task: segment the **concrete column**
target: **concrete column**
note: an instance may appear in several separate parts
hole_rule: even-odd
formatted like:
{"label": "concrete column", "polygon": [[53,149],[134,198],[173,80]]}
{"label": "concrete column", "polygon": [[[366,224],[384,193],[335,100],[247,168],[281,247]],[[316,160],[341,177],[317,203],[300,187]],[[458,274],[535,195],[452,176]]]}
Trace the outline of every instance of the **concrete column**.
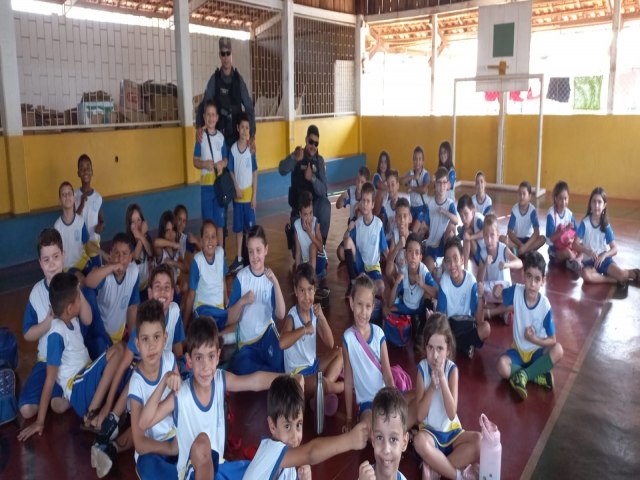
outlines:
{"label": "concrete column", "polygon": [[173,5],[175,32],[177,74],[179,109],[179,118],[182,126],[193,126],[192,103],[192,97],[191,52],[189,29],[189,18],[190,14],[189,9],[188,0],[174,0]]}
{"label": "concrete column", "polygon": [[287,139],[288,151],[292,151],[295,146],[294,126],[295,114],[295,100],[294,33],[294,4],[293,0],[283,0],[282,23],[282,97],[284,118],[288,125],[288,132]]}
{"label": "concrete column", "polygon": [[2,98],[2,123],[5,140],[5,150],[7,165],[11,205],[11,212],[16,213],[25,213],[29,211],[29,207],[27,187],[22,122],[20,106],[20,86],[19,82],[14,14],[11,5],[11,1],[0,1],[0,94]]}
{"label": "concrete column", "polygon": [[435,114],[434,104],[436,96],[436,68],[438,53],[438,15],[434,13],[431,17],[432,33],[431,49],[432,53],[431,59],[431,63],[430,100],[430,110],[431,116]]}
{"label": "concrete column", "polygon": [[610,69],[608,81],[607,111],[608,115],[613,113],[614,103],[614,97],[617,63],[618,38],[621,27],[621,0],[614,0],[612,15],[612,35],[610,49]]}

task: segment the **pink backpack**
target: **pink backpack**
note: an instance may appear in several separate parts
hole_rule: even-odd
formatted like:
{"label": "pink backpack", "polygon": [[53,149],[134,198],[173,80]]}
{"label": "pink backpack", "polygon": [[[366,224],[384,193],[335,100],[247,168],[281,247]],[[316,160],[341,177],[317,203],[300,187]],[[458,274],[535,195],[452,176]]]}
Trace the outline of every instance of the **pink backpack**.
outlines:
{"label": "pink backpack", "polygon": [[[413,386],[411,377],[408,374],[400,365],[391,366],[391,370],[395,386],[399,391],[403,392],[411,390]],[[378,370],[382,372],[382,368],[380,363],[360,333],[355,327],[351,327],[358,341],[369,358]]]}

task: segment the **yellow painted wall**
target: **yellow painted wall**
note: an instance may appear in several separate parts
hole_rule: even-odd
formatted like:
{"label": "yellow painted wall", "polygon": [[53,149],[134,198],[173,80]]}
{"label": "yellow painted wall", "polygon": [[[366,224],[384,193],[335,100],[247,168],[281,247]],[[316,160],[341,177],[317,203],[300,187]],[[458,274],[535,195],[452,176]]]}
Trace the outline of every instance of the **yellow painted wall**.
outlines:
{"label": "yellow painted wall", "polygon": [[[541,186],[550,190],[559,179],[567,180],[573,193],[589,194],[596,185],[603,186],[611,198],[640,199],[639,181],[640,147],[637,136],[640,131],[640,116],[595,116],[546,116],[544,120]],[[433,172],[437,164],[437,149],[442,140],[451,139],[452,117],[362,117],[363,150],[367,155],[368,166],[375,171],[379,152],[383,149],[389,150],[393,166],[403,172],[410,168],[413,148],[421,144],[426,152],[426,168]],[[497,117],[458,117],[456,166],[459,179],[473,180],[477,170],[484,170],[490,183],[495,180],[497,141]],[[509,116],[506,125],[505,152],[505,178],[507,183],[516,184],[525,179],[535,184],[537,139],[537,116]]]}
{"label": "yellow painted wall", "polygon": [[304,146],[307,129],[309,125],[314,124],[318,127],[320,134],[319,143],[319,152],[325,159],[329,159],[357,153],[359,153],[358,143],[359,139],[358,120],[357,116],[346,116],[344,117],[307,119],[303,120],[298,120],[294,122],[294,138],[289,152],[293,150],[296,145]]}
{"label": "yellow painted wall", "polygon": [[93,186],[105,197],[161,188],[184,183],[184,149],[183,130],[179,127],[167,128],[137,129],[113,131],[78,132],[44,135],[32,135],[24,137],[24,145],[30,210],[35,210],[54,206],[58,204],[58,185],[66,179],[76,186],[79,182],[77,175],[77,159],[81,153],[87,153],[92,159],[94,171]]}
{"label": "yellow painted wall", "polygon": [[11,209],[9,187],[6,153],[5,137],[0,136],[0,214],[4,214],[9,213]]}

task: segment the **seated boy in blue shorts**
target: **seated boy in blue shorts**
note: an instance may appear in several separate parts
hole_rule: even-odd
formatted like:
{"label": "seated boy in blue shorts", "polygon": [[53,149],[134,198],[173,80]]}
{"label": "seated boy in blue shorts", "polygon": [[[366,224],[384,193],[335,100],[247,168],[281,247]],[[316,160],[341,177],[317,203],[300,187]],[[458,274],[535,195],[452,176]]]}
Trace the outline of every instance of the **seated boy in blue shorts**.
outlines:
{"label": "seated boy in blue shorts", "polygon": [[[178,447],[177,475],[180,480],[195,478],[239,478],[246,467],[247,461],[233,462],[223,460],[226,433],[224,401],[226,392],[251,391],[265,391],[279,374],[258,372],[249,375],[239,376],[218,368],[220,349],[220,340],[216,322],[210,317],[199,317],[192,321],[188,331],[186,353],[187,361],[191,368],[192,376],[183,381],[175,370],[166,372],[143,407],[139,419],[139,427],[143,432],[153,427],[171,415],[175,424]],[[171,392],[166,394],[168,388]]]}
{"label": "seated boy in blue shorts", "polygon": [[226,207],[219,204],[215,192],[214,186],[217,176],[222,173],[227,164],[227,150],[223,133],[215,129],[219,116],[218,110],[214,101],[207,101],[204,107],[204,127],[201,141],[195,143],[193,161],[194,167],[200,169],[201,197],[201,206],[202,220],[209,219],[213,221],[217,229],[217,238],[224,239],[223,230],[225,226],[225,211]]}
{"label": "seated boy in blue shorts", "polygon": [[[38,240],[38,251],[39,263],[45,278],[35,284],[31,291],[23,320],[23,334],[26,341],[31,342],[38,341],[37,354],[37,360],[23,387],[19,400],[19,407],[21,415],[26,419],[31,418],[37,414],[46,377],[47,343],[52,321],[54,317],[50,307],[49,296],[49,285],[53,277],[63,271],[64,257],[62,239],[60,234],[56,229],[46,228],[39,233]],[[61,413],[68,409],[68,402],[64,399],[63,392],[60,386],[54,383],[51,394],[51,406],[55,413]],[[80,320],[87,325],[91,323],[91,311],[83,308],[80,313]]]}
{"label": "seated boy in blue shorts", "polygon": [[359,206],[362,216],[356,219],[355,228],[346,231],[343,238],[345,253],[345,258],[351,282],[353,282],[359,273],[365,273],[376,283],[376,296],[383,298],[385,287],[380,265],[381,255],[387,256],[388,248],[382,220],[373,215],[375,189],[371,183],[367,182],[363,185]]}
{"label": "seated boy in blue shorts", "polygon": [[243,112],[238,115],[238,123],[237,127],[239,134],[238,141],[231,146],[229,153],[228,167],[236,189],[236,197],[234,201],[234,209],[233,230],[236,234],[237,256],[229,269],[230,273],[234,273],[240,270],[244,265],[243,261],[249,259],[243,259],[242,254],[243,237],[256,222],[256,214],[255,216],[258,171],[255,152],[250,151],[250,120],[247,113]]}
{"label": "seated boy in blue shorts", "polygon": [[477,283],[472,273],[464,269],[463,247],[460,241],[456,236],[447,240],[444,246],[444,258],[445,272],[442,276],[438,293],[437,310],[447,315],[456,341],[457,351],[463,353],[472,358],[476,348],[482,347],[485,339],[489,337],[491,330],[489,322],[484,318],[483,306],[484,302],[483,295],[477,293],[485,291],[483,283]]}
{"label": "seated boy in blue shorts", "polygon": [[425,248],[425,263],[430,271],[434,276],[437,257],[444,257],[444,245],[446,240],[450,237],[454,235],[455,228],[459,220],[458,215],[454,201],[446,195],[449,183],[448,173],[445,167],[439,167],[435,176],[435,196],[429,199],[427,214],[425,220],[429,228],[428,237],[424,240],[423,244]]}
{"label": "seated boy in blue shorts", "polygon": [[518,190],[518,202],[513,206],[509,220],[508,227],[508,244],[506,239],[503,241],[513,250],[516,255],[523,255],[524,253],[537,250],[545,244],[546,240],[545,236],[540,234],[540,229],[537,212],[536,208],[530,202],[532,190],[531,183],[524,181],[520,183]]}
{"label": "seated boy in blue shorts", "polygon": [[390,308],[401,314],[425,316],[425,308],[433,309],[433,301],[436,297],[438,292],[438,286],[426,266],[422,262],[422,249],[419,236],[412,232],[407,238],[405,244],[405,262],[396,275],[390,294],[389,303]]}
{"label": "seated boy in blue shorts", "polygon": [[318,437],[305,444],[301,444],[303,429],[303,419],[305,404],[303,389],[295,378],[287,375],[276,378],[270,386],[267,398],[267,421],[272,438],[264,438],[261,443],[243,478],[247,480],[276,478],[283,479],[311,479],[310,465],[318,464],[336,455],[352,450],[360,450],[364,448],[369,437],[369,430],[365,422],[361,422],[348,432],[341,435],[326,437]]}
{"label": "seated boy in blue shorts", "polygon": [[299,207],[300,217],[294,221],[294,225],[296,250],[295,255],[295,265],[296,267],[303,263],[309,263],[313,268],[319,280],[326,278],[327,268],[327,257],[321,234],[319,222],[313,214],[313,198],[310,192],[304,191],[300,194]]}
{"label": "seated boy in blue shorts", "polygon": [[75,275],[63,272],[54,276],[49,286],[49,298],[54,316],[47,341],[47,373],[40,400],[37,420],[19,433],[18,439],[23,442],[35,433],[42,434],[54,384],[58,384],[64,392],[64,397],[77,414],[84,418],[84,424],[88,425],[97,413],[106,394],[122,353],[123,345],[119,344],[112,347],[91,363],[89,353],[84,345],[78,318],[82,314],[86,318],[90,309],[79,289],[79,282]]}
{"label": "seated boy in blue shorts", "polygon": [[497,365],[497,371],[502,378],[509,379],[509,383],[522,399],[527,399],[527,383],[531,381],[549,390],[553,390],[554,382],[551,370],[563,357],[563,348],[556,338],[551,306],[547,297],[539,292],[545,281],[546,262],[538,251],[526,254],[523,259],[525,284],[514,284],[503,291],[503,302],[505,306],[513,306],[514,312],[512,348],[499,358]]}

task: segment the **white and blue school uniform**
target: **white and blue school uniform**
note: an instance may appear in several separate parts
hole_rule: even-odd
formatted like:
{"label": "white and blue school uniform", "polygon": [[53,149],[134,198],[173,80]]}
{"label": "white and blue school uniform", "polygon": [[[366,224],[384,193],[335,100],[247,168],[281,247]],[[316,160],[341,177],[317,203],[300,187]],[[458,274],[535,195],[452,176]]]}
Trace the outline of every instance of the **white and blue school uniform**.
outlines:
{"label": "white and blue school uniform", "polygon": [[74,213],[74,217],[71,223],[67,224],[61,216],[55,222],[54,227],[60,234],[62,238],[64,253],[64,270],[74,269],[83,271],[87,265],[89,258],[85,251],[85,245],[89,240],[89,233],[82,217]]}
{"label": "white and blue school uniform", "polygon": [[556,211],[555,206],[551,206],[547,212],[546,223],[546,240],[549,247],[549,254],[550,258],[555,258],[556,254],[556,250],[550,238],[561,225],[565,229],[569,224],[576,232],[578,228],[572,211],[567,207],[561,215]]}
{"label": "white and blue school uniform", "polygon": [[355,184],[347,188],[347,199],[344,200],[344,205],[350,207],[348,222],[352,220],[355,221],[356,219],[356,209],[358,205],[360,199],[358,197],[356,188]]}
{"label": "white and blue school uniform", "polygon": [[444,313],[449,317],[456,316],[474,316],[478,306],[478,300],[477,283],[475,278],[471,272],[464,270],[464,276],[461,284],[455,284],[448,272],[444,273],[441,279],[438,294],[438,311]]}
{"label": "white and blue school uniform", "polygon": [[126,324],[127,310],[129,306],[140,304],[139,280],[138,267],[133,261],[127,267],[123,279],[119,282],[113,273],[104,278],[97,287],[97,302],[100,315],[106,331],[111,338],[114,344],[122,340]]}
{"label": "white and blue school uniform", "polygon": [[487,263],[488,255],[487,249],[485,244],[479,251],[480,261],[485,264],[484,293],[486,299],[494,304],[497,300],[493,294],[494,287],[499,284],[506,288],[511,287],[511,277],[509,268],[499,269],[500,262],[504,263],[508,262],[507,255],[507,247],[503,242],[498,242],[497,253],[495,257],[491,263]]}
{"label": "white and blue school uniform", "polygon": [[373,177],[372,182],[371,182],[374,187],[377,190],[375,191],[379,190],[378,184],[379,186],[380,182],[384,182],[384,181],[381,174],[377,172],[376,172]]}
{"label": "white and blue school uniform", "polygon": [[84,416],[93,398],[107,363],[105,352],[92,363],[87,349],[83,340],[78,318],[74,317],[68,325],[60,319],[54,318],[47,341],[47,365],[58,367],[57,383],[62,389],[66,398],[79,416]]}
{"label": "white and blue school uniform", "polygon": [[543,355],[544,349],[525,338],[525,331],[530,325],[534,328],[536,336],[543,339],[555,335],[555,325],[553,321],[551,306],[547,297],[539,292],[536,304],[531,307],[527,306],[525,286],[521,284],[516,284],[503,291],[503,302],[505,306],[513,306],[514,310],[513,333],[513,347],[506,352],[514,364],[525,367],[533,362]]}
{"label": "white and blue school uniform", "polygon": [[214,252],[214,257],[211,263],[206,257],[202,251],[197,253],[193,258],[189,272],[189,288],[195,291],[194,310],[195,317],[204,316],[212,316],[215,320],[220,331],[226,326],[227,316],[227,312],[224,305],[224,279],[227,272],[227,267],[224,254],[224,250],[221,246],[217,246]]}
{"label": "white and blue school uniform", "polygon": [[[371,409],[373,399],[380,389],[385,386],[382,372],[373,363],[358,340],[352,328],[347,328],[343,335],[343,345],[347,350],[352,371],[355,392],[360,414],[366,410]],[[368,339],[364,339],[370,349],[375,357],[381,364],[381,349],[382,345],[386,340],[383,330],[375,324],[370,324],[371,333]]]}
{"label": "white and blue school uniform", "polygon": [[281,468],[280,465],[288,448],[286,444],[280,441],[267,438],[263,438],[254,457],[244,475],[242,479],[251,480],[261,479],[270,480],[274,479],[281,480],[298,480],[297,469],[294,467]]}
{"label": "white and blue school uniform", "polygon": [[[484,220],[485,216],[477,210],[472,223],[473,228],[471,234],[482,232],[484,224]],[[472,240],[472,242],[476,242],[476,249],[475,253],[471,258],[477,266],[479,265],[480,257],[479,255],[482,248],[486,247],[485,246],[484,238],[480,236],[480,238],[476,240]],[[459,229],[458,237],[464,242],[464,235],[466,228],[463,224]]]}
{"label": "white and blue school uniform", "polygon": [[[167,334],[167,339],[163,349],[165,353],[173,355],[173,346],[182,342],[186,339],[182,317],[179,305],[172,301],[165,316],[165,330]],[[137,331],[135,326],[129,338],[127,346],[133,353],[135,357],[139,357],[139,352],[134,340],[137,338]]]}
{"label": "white and blue school uniform", "polygon": [[[398,272],[404,266],[405,262],[405,249],[401,248],[396,255],[395,260],[395,264]],[[395,245],[398,245],[400,241],[400,237],[399,232],[396,225],[392,231],[392,235]]]}
{"label": "white and blue school uniform", "polygon": [[[103,199],[99,193],[93,188],[90,193],[87,195],[83,209],[81,214],[89,235],[89,241],[93,242],[98,247],[100,247],[101,236],[95,230],[95,229],[99,222],[99,213],[103,203]],[[76,211],[80,204],[82,196],[82,189],[76,189],[74,193]],[[92,266],[101,266],[101,259],[99,255],[94,256],[96,257],[91,257]]]}
{"label": "white and blue school uniform", "polygon": [[492,200],[490,196],[485,192],[485,198],[481,203],[475,193],[472,197],[472,201],[477,211],[481,213],[485,216],[491,212],[492,208]]}
{"label": "white and blue school uniform", "polygon": [[[433,395],[430,406],[426,416],[421,422],[420,429],[427,432],[433,439],[437,448],[447,456],[453,451],[453,443],[463,432],[457,413],[452,421],[448,416],[444,402],[441,389],[436,389]],[[432,370],[425,358],[418,364],[418,370],[424,384],[425,391],[428,389],[432,380]],[[445,359],[444,373],[448,382],[452,372],[457,367],[455,363],[448,359]]]}
{"label": "white and blue school uniform", "polygon": [[233,367],[234,374],[243,375],[258,371],[284,372],[283,353],[279,346],[279,336],[273,320],[275,309],[275,291],[273,283],[267,278],[265,274],[255,275],[249,265],[240,270],[236,276],[229,299],[228,308],[236,304],[243,295],[250,291],[254,293],[254,302],[249,305],[245,305],[238,321],[237,334],[239,349],[234,358]]}
{"label": "white and blue school uniform", "polygon": [[[215,170],[211,171],[202,168],[200,172],[202,220],[208,219],[212,220],[217,227],[224,227],[224,207],[218,203],[214,188],[214,184],[217,177]],[[196,142],[194,150],[194,157],[204,161],[208,161],[212,160],[215,164],[227,157],[227,150],[224,137],[220,130],[211,135],[206,128],[204,128],[201,142]]]}
{"label": "white and blue school uniform", "polygon": [[383,201],[381,210],[383,215],[384,221],[385,230],[390,233],[396,226],[396,210],[395,210],[397,202],[400,198],[408,198],[408,195],[400,192],[395,202],[393,202],[388,192],[386,192]]}
{"label": "white and blue school uniform", "polygon": [[447,198],[448,198],[454,202],[455,202],[455,188],[456,184],[457,176],[455,168],[451,167],[449,171],[447,176],[451,186],[451,188],[447,190],[446,194]]}
{"label": "white and blue school uniform", "polygon": [[234,198],[234,211],[233,232],[238,233],[248,231],[256,222],[255,210],[251,207],[251,203],[253,192],[253,172],[258,169],[255,154],[251,152],[248,143],[244,151],[240,151],[237,141],[230,147],[228,169],[234,173],[238,185],[242,192],[242,198]]}
{"label": "white and blue school uniform", "polygon": [[[396,301],[395,305],[400,313],[409,315],[422,313],[424,309],[424,299],[425,291],[417,284],[411,284],[409,276],[408,265],[405,263],[401,269],[404,278],[398,287],[397,292],[398,299]],[[437,284],[424,264],[421,261],[418,268],[418,276],[423,279],[424,284],[435,287]]]}
{"label": "white and blue school uniform", "polygon": [[[169,260],[176,262],[180,261],[181,258],[180,253],[180,249],[175,249],[172,254],[167,248],[163,248],[161,256],[157,261],[157,265],[165,264]],[[175,284],[180,274],[181,270],[178,268],[172,266],[171,268],[173,272],[173,278]]]}
{"label": "white and blue school uniform", "polygon": [[441,213],[440,210],[442,208],[454,215],[458,216],[457,210],[454,201],[447,197],[439,204],[435,198],[430,199],[427,210],[428,214],[425,221],[429,227],[429,233],[427,239],[423,242],[426,246],[426,255],[432,257],[434,260],[440,257],[444,256],[444,244],[443,240],[444,234],[451,220],[448,216]]}
{"label": "white and blue school uniform", "polygon": [[[285,373],[289,373],[307,375],[312,375],[318,371],[318,362],[316,354],[317,340],[317,318],[312,308],[309,310],[313,332],[311,335],[304,335],[290,347],[284,350],[284,369]],[[297,304],[290,309],[288,314],[292,319],[292,326],[293,330],[304,327],[304,323],[301,319]]]}
{"label": "white and blue school uniform", "polygon": [[[409,193],[411,213],[414,221],[416,220],[425,222],[428,214],[428,207],[430,198],[427,192],[423,194],[413,191]],[[420,180],[412,179],[409,182],[407,186],[412,188],[412,190],[423,185],[429,185],[430,181],[430,177],[429,172],[423,168],[422,169],[418,176]],[[415,175],[412,169],[406,174],[409,175]]]}
{"label": "white and blue school uniform", "polygon": [[[301,218],[297,218],[294,223],[294,229],[300,245],[302,263],[308,263],[310,260],[310,248],[312,244],[312,240],[302,226]],[[320,278],[324,278],[326,275],[328,261],[324,245],[322,251],[317,251],[316,258],[316,275]],[[318,224],[317,218],[314,215],[312,222],[312,231],[315,232]]]}
{"label": "white and blue school uniform", "polygon": [[382,279],[380,263],[381,253],[386,252],[388,247],[382,222],[378,217],[373,216],[371,221],[368,225],[362,217],[358,218],[356,222],[355,228],[351,230],[350,235],[356,247],[356,269],[358,273],[364,272],[374,280]]}
{"label": "white and blue school uniform", "polygon": [[226,387],[226,374],[224,370],[217,369],[211,382],[211,397],[208,404],[204,405],[197,398],[193,383],[193,378],[189,378],[183,381],[180,388],[174,398],[173,422],[175,426],[179,452],[177,464],[177,471],[179,480],[192,478],[194,470],[190,460],[191,448],[198,434],[205,433],[210,439],[215,471],[218,472],[218,464],[223,462],[225,443],[225,425],[224,403]]}
{"label": "white and blue school uniform", "polygon": [[[172,353],[164,350],[160,361],[160,367],[156,378],[146,378],[139,368],[135,369],[130,379],[127,400],[127,408],[130,413],[132,402],[137,402],[143,408],[166,373],[176,370],[176,360]],[[165,456],[155,453],[140,454],[135,450],[134,455],[136,466],[136,471],[140,479],[175,478],[177,458]],[[145,437],[161,442],[169,441],[175,437],[176,433],[173,417],[169,415],[143,433]],[[164,400],[170,393],[170,389],[165,387],[160,400]]]}
{"label": "white and blue school uniform", "polygon": [[[47,341],[50,330],[41,336],[38,341],[36,362],[23,386],[19,399],[19,407],[26,405],[37,405],[39,404],[46,376],[47,346]],[[23,325],[22,332],[24,336],[30,328],[44,321],[48,314],[50,309],[48,285],[46,279],[42,279],[34,285],[30,293],[23,319]],[[63,392],[60,386],[56,382],[52,394],[52,398],[63,396]]]}
{"label": "white and blue school uniform", "polygon": [[[577,236],[582,242],[583,246],[594,251],[598,255],[609,250],[609,244],[615,240],[612,228],[610,224],[606,227],[604,232],[601,230],[599,225],[594,225],[591,221],[591,217],[585,217],[581,222],[577,230]],[[595,271],[606,276],[609,266],[615,261],[610,257],[606,257]],[[594,261],[589,258],[583,259],[583,265],[587,267],[594,267]]]}
{"label": "white and blue school uniform", "polygon": [[529,203],[525,212],[523,214],[520,210],[520,206],[517,202],[511,210],[511,214],[508,225],[508,230],[513,231],[517,238],[524,243],[533,235],[535,229],[539,229],[539,223],[536,208],[530,203]]}

